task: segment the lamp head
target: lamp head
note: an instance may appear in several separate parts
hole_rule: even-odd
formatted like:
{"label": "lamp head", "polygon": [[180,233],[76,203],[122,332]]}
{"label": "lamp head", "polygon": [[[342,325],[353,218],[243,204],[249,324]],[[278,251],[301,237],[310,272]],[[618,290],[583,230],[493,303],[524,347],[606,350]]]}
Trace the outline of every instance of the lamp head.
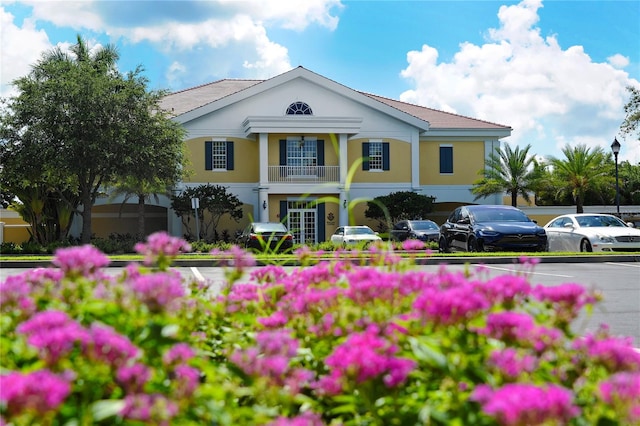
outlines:
{"label": "lamp head", "polygon": [[617,140],[617,138],[614,138],[614,140],[612,144],[611,143],[611,148],[615,156],[616,155],[620,152],[621,145]]}

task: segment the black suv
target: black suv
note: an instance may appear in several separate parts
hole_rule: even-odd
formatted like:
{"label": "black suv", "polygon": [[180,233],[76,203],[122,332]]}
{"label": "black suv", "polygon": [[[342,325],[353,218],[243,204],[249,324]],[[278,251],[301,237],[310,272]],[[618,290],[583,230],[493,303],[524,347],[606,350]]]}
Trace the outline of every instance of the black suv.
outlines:
{"label": "black suv", "polygon": [[437,224],[430,220],[403,220],[396,223],[390,231],[390,239],[393,241],[404,241],[408,239],[416,239],[425,242],[438,242],[439,232],[439,228]]}
{"label": "black suv", "polygon": [[547,235],[544,228],[540,227],[523,212],[515,207],[503,205],[470,205],[456,208],[440,228],[439,251],[443,252],[456,251],[548,251]]}

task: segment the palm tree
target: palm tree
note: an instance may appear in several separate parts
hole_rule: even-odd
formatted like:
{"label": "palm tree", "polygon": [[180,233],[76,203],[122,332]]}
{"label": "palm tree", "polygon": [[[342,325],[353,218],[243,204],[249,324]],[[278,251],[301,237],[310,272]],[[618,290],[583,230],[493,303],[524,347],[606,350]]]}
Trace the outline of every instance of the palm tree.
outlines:
{"label": "palm tree", "polygon": [[520,194],[526,201],[530,202],[529,193],[535,189],[539,171],[535,157],[529,154],[532,145],[528,145],[521,150],[518,146],[514,150],[506,143],[503,149],[499,148],[488,157],[485,162],[485,168],[479,172],[483,177],[474,182],[471,191],[476,196],[474,200],[491,195],[502,193],[510,194],[512,207],[517,207],[517,198]]}
{"label": "palm tree", "polygon": [[610,160],[601,147],[592,150],[582,143],[574,147],[567,145],[562,149],[565,159],[551,157],[547,160],[552,167],[552,175],[558,195],[570,194],[576,205],[576,213],[583,213],[584,200],[587,192],[606,190],[610,187],[612,181]]}

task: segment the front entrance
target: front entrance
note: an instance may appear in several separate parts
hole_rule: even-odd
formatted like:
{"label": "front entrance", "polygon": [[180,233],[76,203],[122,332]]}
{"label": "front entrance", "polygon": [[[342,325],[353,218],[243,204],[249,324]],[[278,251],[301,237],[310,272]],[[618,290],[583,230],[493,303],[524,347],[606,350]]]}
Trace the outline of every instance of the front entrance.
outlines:
{"label": "front entrance", "polygon": [[287,201],[288,222],[287,226],[290,231],[294,235],[295,243],[313,244],[317,243],[317,211],[315,202],[307,201]]}

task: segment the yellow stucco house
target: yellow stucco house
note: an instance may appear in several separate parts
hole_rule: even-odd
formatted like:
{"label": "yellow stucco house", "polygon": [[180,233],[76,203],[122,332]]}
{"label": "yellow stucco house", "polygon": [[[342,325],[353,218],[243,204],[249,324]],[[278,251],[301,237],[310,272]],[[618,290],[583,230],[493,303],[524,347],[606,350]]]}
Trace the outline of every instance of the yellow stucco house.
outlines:
{"label": "yellow stucco house", "polygon": [[[507,126],[435,110],[357,91],[302,67],[298,67],[265,81],[227,79],[177,92],[165,97],[162,104],[187,131],[186,143],[191,160],[192,174],[182,187],[211,183],[224,186],[247,205],[245,221],[283,221],[296,232],[296,241],[318,242],[327,240],[337,226],[348,224],[350,218],[360,224],[371,224],[364,218],[365,200],[399,191],[411,191],[435,197],[442,209],[442,222],[451,209],[446,205],[474,202],[469,190],[487,156],[500,145],[500,139],[510,136],[512,128]],[[170,216],[172,234],[181,235],[181,224]],[[502,203],[502,196],[498,195],[485,203]]]}

